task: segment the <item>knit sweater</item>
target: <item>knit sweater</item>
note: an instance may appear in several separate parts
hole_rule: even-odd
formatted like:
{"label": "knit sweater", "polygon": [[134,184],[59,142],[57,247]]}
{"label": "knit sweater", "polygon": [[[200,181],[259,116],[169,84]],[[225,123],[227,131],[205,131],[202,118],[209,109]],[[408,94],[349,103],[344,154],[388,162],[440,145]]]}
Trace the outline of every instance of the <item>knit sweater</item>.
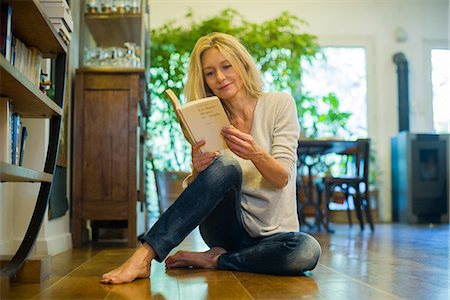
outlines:
{"label": "knit sweater", "polygon": [[299,231],[296,201],[296,168],[297,156],[296,151],[300,132],[298,123],[296,106],[292,97],[286,93],[275,93],[265,93],[259,98],[254,112],[252,128],[250,133],[254,141],[289,171],[288,183],[283,189],[278,189],[265,179],[250,160],[245,160],[237,156],[228,149],[223,151],[223,155],[232,155],[239,163],[242,169],[243,177],[241,204],[243,215],[244,226],[252,237],[266,236],[282,232]]}

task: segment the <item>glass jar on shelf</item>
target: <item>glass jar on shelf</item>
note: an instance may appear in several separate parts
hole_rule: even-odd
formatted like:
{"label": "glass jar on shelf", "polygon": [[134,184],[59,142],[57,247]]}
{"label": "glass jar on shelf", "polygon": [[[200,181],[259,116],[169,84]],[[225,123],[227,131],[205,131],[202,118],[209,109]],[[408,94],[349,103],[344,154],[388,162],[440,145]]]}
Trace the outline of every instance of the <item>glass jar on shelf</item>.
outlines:
{"label": "glass jar on shelf", "polygon": [[96,14],[100,12],[100,8],[99,4],[97,0],[87,0],[86,3],[86,13],[91,14]]}

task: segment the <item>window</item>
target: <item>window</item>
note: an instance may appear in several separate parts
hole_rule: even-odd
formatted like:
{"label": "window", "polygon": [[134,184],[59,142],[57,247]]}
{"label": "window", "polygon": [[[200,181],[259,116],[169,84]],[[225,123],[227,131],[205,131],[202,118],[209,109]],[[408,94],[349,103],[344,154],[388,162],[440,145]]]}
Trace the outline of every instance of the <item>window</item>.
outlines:
{"label": "window", "polygon": [[[313,61],[311,64],[306,61],[302,62],[302,91],[308,92],[312,95],[321,97],[331,92],[335,94],[339,100],[340,111],[352,113],[347,126],[350,136],[340,136],[340,138],[344,138],[367,137],[367,68],[366,49],[359,47],[323,47],[322,52],[324,55]],[[308,122],[308,120],[303,121]]]}
{"label": "window", "polygon": [[[351,139],[368,136],[367,103],[367,56],[365,48],[359,47],[322,47],[323,56],[315,60],[311,63],[306,62],[302,62],[302,76],[301,81],[302,87],[302,91],[309,93],[313,96],[321,97],[326,96],[329,92],[334,93],[339,101],[339,112],[347,112],[351,114],[346,125],[347,132],[341,130],[336,138]],[[342,156],[331,154],[325,157],[325,163],[328,167],[333,175],[337,175],[342,173]],[[335,210],[341,210],[346,209],[346,205],[334,203],[330,203],[330,209]],[[319,101],[317,109],[319,111],[322,109]],[[348,202],[353,210],[353,201]],[[304,122],[310,122],[305,119]]]}
{"label": "window", "polygon": [[431,70],[432,84],[433,106],[433,117],[434,129],[436,133],[450,133],[450,113],[449,115],[450,107],[450,50],[442,49],[431,49]]}

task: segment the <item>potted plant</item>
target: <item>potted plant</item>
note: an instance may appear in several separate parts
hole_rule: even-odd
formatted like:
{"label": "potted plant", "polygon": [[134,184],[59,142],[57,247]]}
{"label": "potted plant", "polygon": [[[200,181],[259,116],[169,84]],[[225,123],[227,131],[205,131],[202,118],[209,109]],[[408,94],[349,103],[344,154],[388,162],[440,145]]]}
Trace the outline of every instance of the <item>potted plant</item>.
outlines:
{"label": "potted plant", "polygon": [[[182,90],[189,61],[190,52],[198,38],[211,32],[224,32],[234,35],[244,43],[254,58],[263,75],[267,90],[289,91],[296,101],[299,113],[299,123],[303,124],[304,117],[310,114],[315,119],[311,128],[301,128],[310,137],[316,137],[323,132],[324,125],[334,133],[344,127],[349,114],[341,113],[337,110],[338,100],[332,93],[320,99],[301,92],[301,58],[311,62],[319,52],[319,47],[315,36],[298,31],[306,25],[304,21],[286,12],[275,18],[259,24],[247,21],[234,9],[225,9],[216,16],[202,20],[197,19],[190,10],[185,17],[191,22],[189,27],[182,27],[171,21],[158,28],[151,31],[152,42],[151,47],[151,63],[149,88],[151,92],[152,104],[152,110],[148,125],[151,136],[148,143],[152,156],[151,165],[157,177],[172,178],[181,178],[180,171],[190,171],[190,146],[185,140],[169,101],[164,94],[165,88],[171,88],[184,101]],[[328,112],[323,115],[319,114],[315,108],[320,100],[330,105]],[[157,182],[160,188],[162,182]],[[317,122],[323,123],[318,127]]]}

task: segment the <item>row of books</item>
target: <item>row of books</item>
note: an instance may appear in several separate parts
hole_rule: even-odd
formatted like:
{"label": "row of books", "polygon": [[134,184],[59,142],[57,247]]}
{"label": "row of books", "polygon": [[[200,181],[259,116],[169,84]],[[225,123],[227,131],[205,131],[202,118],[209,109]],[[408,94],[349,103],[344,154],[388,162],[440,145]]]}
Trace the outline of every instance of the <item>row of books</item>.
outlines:
{"label": "row of books", "polygon": [[1,3],[0,26],[0,51],[7,61],[8,61],[13,65],[32,82],[37,86],[39,86],[40,82],[42,59],[42,53],[36,48],[32,47],[28,47],[13,34],[12,5],[5,3]]}
{"label": "row of books", "polygon": [[26,127],[22,126],[21,117],[18,113],[13,113],[13,101],[10,99],[5,97],[0,97],[0,161],[22,166],[26,141],[28,136],[28,132]]}
{"label": "row of books", "polygon": [[62,38],[66,44],[69,44],[71,40],[71,34],[73,30],[73,21],[71,12],[70,8],[65,0],[42,0],[40,1],[44,11],[49,18],[58,33]]}

